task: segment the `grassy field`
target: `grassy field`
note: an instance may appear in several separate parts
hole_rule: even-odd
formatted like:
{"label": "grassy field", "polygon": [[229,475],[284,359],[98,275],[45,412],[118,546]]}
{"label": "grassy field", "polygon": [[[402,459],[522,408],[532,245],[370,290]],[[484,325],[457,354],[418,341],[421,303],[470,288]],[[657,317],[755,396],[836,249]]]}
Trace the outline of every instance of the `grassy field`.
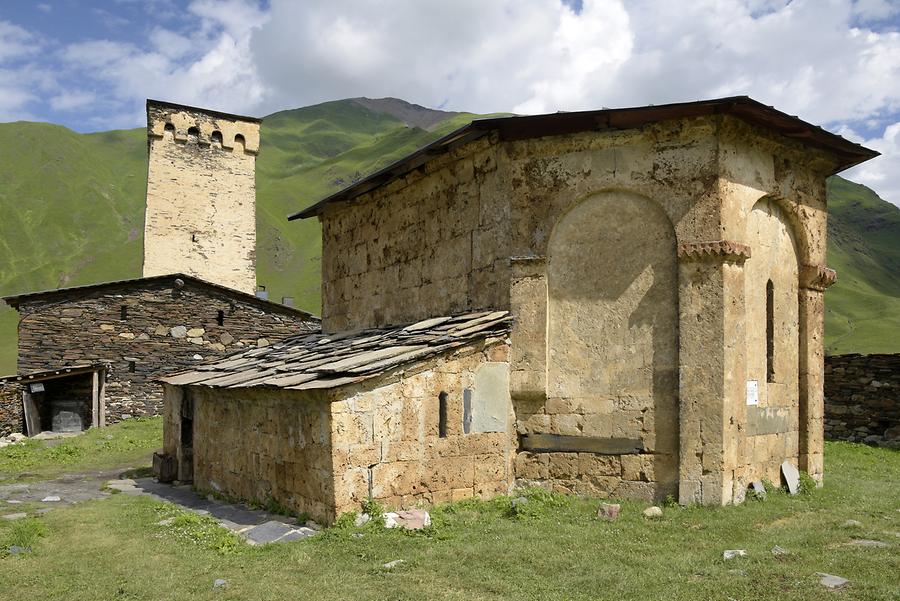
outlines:
{"label": "grassy field", "polygon": [[64,473],[80,473],[126,466],[142,467],[149,466],[152,452],[162,446],[162,417],[153,417],[127,420],[105,428],[93,428],[78,436],[58,441],[49,441],[30,439],[21,444],[13,445],[0,449],[0,483],[17,482],[52,478]]}
{"label": "grassy field", "polygon": [[[373,525],[337,527],[309,540],[260,548],[238,542],[201,518],[181,514],[170,505],[122,495],[54,511],[42,517],[0,524],[0,547],[21,543],[34,549],[29,555],[0,558],[0,588],[4,599],[262,599],[617,599],[723,599],[847,599],[896,600],[900,591],[900,494],[900,452],[841,443],[829,443],[826,452],[827,487],[800,495],[770,494],[768,499],[725,508],[664,508],[664,517],[652,522],[640,516],[642,503],[625,502],[618,522],[596,520],[597,500],[534,495],[523,513],[513,512],[508,497],[488,502],[467,501],[435,508],[433,527],[420,533],[386,531]],[[840,575],[852,581],[846,589],[829,593],[818,584],[817,571]],[[853,539],[875,539],[890,543],[886,549],[847,546]],[[747,557],[723,561],[725,549],[746,549]],[[791,553],[778,559],[770,551],[777,544]],[[165,527],[156,523],[174,515],[176,519]],[[383,565],[400,558],[404,562],[390,569]],[[860,527],[844,526],[848,519],[859,520]],[[214,589],[213,581],[222,578],[227,585]]]}

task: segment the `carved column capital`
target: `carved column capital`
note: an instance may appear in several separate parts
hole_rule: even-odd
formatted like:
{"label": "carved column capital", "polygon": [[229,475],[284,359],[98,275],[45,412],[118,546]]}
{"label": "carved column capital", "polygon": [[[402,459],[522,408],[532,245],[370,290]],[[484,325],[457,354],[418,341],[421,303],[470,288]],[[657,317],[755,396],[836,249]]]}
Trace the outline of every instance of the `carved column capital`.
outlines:
{"label": "carved column capital", "polygon": [[749,245],[727,240],[719,240],[715,241],[697,241],[678,244],[678,258],[682,261],[716,260],[737,263],[742,263],[751,257],[751,251]]}
{"label": "carved column capital", "polygon": [[802,265],[800,271],[800,287],[818,291],[823,291],[835,283],[837,279],[837,275],[836,271],[823,265]]}

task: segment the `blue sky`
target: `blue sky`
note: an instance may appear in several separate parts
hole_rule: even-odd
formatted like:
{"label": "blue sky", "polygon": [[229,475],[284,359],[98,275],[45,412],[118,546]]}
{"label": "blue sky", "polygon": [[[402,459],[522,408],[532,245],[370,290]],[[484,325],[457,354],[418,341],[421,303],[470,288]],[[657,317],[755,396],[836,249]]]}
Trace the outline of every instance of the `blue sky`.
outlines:
{"label": "blue sky", "polygon": [[33,120],[56,122],[82,132],[143,125],[143,100],[150,97],[255,115],[341,98],[395,96],[424,105],[455,110],[531,113],[651,104],[745,94],[882,151],[884,156],[847,174],[900,205],[900,0],[518,0],[359,0],[38,0],[6,0],[0,7],[0,121]]}

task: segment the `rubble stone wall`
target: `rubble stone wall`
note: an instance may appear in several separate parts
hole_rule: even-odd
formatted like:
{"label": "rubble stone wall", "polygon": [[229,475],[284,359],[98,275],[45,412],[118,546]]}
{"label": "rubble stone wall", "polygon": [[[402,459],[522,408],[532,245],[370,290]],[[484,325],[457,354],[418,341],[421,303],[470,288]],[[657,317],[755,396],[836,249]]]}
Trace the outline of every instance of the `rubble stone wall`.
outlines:
{"label": "rubble stone wall", "polygon": [[[271,341],[317,327],[317,322],[307,320],[304,314],[270,303],[262,304],[240,295],[186,281],[183,288],[176,288],[173,279],[67,292],[22,302],[19,306],[18,372],[24,374],[71,365],[109,363],[105,390],[106,422],[111,423],[133,416],[157,414],[162,408],[162,387],[152,380],[159,375],[194,365],[204,360],[215,359],[249,346],[266,345]],[[223,324],[219,326],[220,310]]]}
{"label": "rubble stone wall", "polygon": [[18,383],[7,381],[0,381],[0,437],[8,435],[12,433],[24,433],[25,429],[21,387]]}
{"label": "rubble stone wall", "polygon": [[825,357],[825,437],[832,440],[844,440],[900,448],[900,354],[873,354],[869,355],[850,354]]}
{"label": "rubble stone wall", "polygon": [[[470,399],[470,411],[476,414],[483,409],[476,380],[480,365],[500,362],[506,367],[508,345],[499,344],[471,347],[446,358],[439,358],[420,372],[404,374],[399,380],[387,384],[332,391],[332,440],[335,482],[335,514],[359,510],[361,502],[370,496],[389,507],[405,508],[473,497],[487,498],[509,492],[513,476],[512,463],[515,445],[509,396],[502,401],[506,408],[506,424],[491,431],[476,432],[477,416],[466,431],[466,396]],[[446,394],[446,435],[440,433],[440,400],[442,392]]]}

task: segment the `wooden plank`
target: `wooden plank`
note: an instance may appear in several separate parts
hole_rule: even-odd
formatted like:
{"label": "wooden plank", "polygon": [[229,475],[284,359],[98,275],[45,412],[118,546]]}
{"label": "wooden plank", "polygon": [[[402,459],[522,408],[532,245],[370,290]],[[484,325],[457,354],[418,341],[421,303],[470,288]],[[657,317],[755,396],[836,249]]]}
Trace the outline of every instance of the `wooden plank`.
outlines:
{"label": "wooden plank", "polygon": [[522,450],[539,453],[546,452],[578,452],[608,455],[639,454],[644,450],[643,443],[638,439],[612,438],[565,435],[548,434],[524,434],[519,441]]}
{"label": "wooden plank", "polygon": [[99,427],[99,371],[95,370],[92,374],[92,413],[91,415],[92,419],[92,427],[96,428]]}
{"label": "wooden plank", "polygon": [[39,434],[41,430],[40,425],[40,418],[37,406],[31,394],[27,390],[23,390],[23,407],[25,416],[27,435],[32,436]]}

